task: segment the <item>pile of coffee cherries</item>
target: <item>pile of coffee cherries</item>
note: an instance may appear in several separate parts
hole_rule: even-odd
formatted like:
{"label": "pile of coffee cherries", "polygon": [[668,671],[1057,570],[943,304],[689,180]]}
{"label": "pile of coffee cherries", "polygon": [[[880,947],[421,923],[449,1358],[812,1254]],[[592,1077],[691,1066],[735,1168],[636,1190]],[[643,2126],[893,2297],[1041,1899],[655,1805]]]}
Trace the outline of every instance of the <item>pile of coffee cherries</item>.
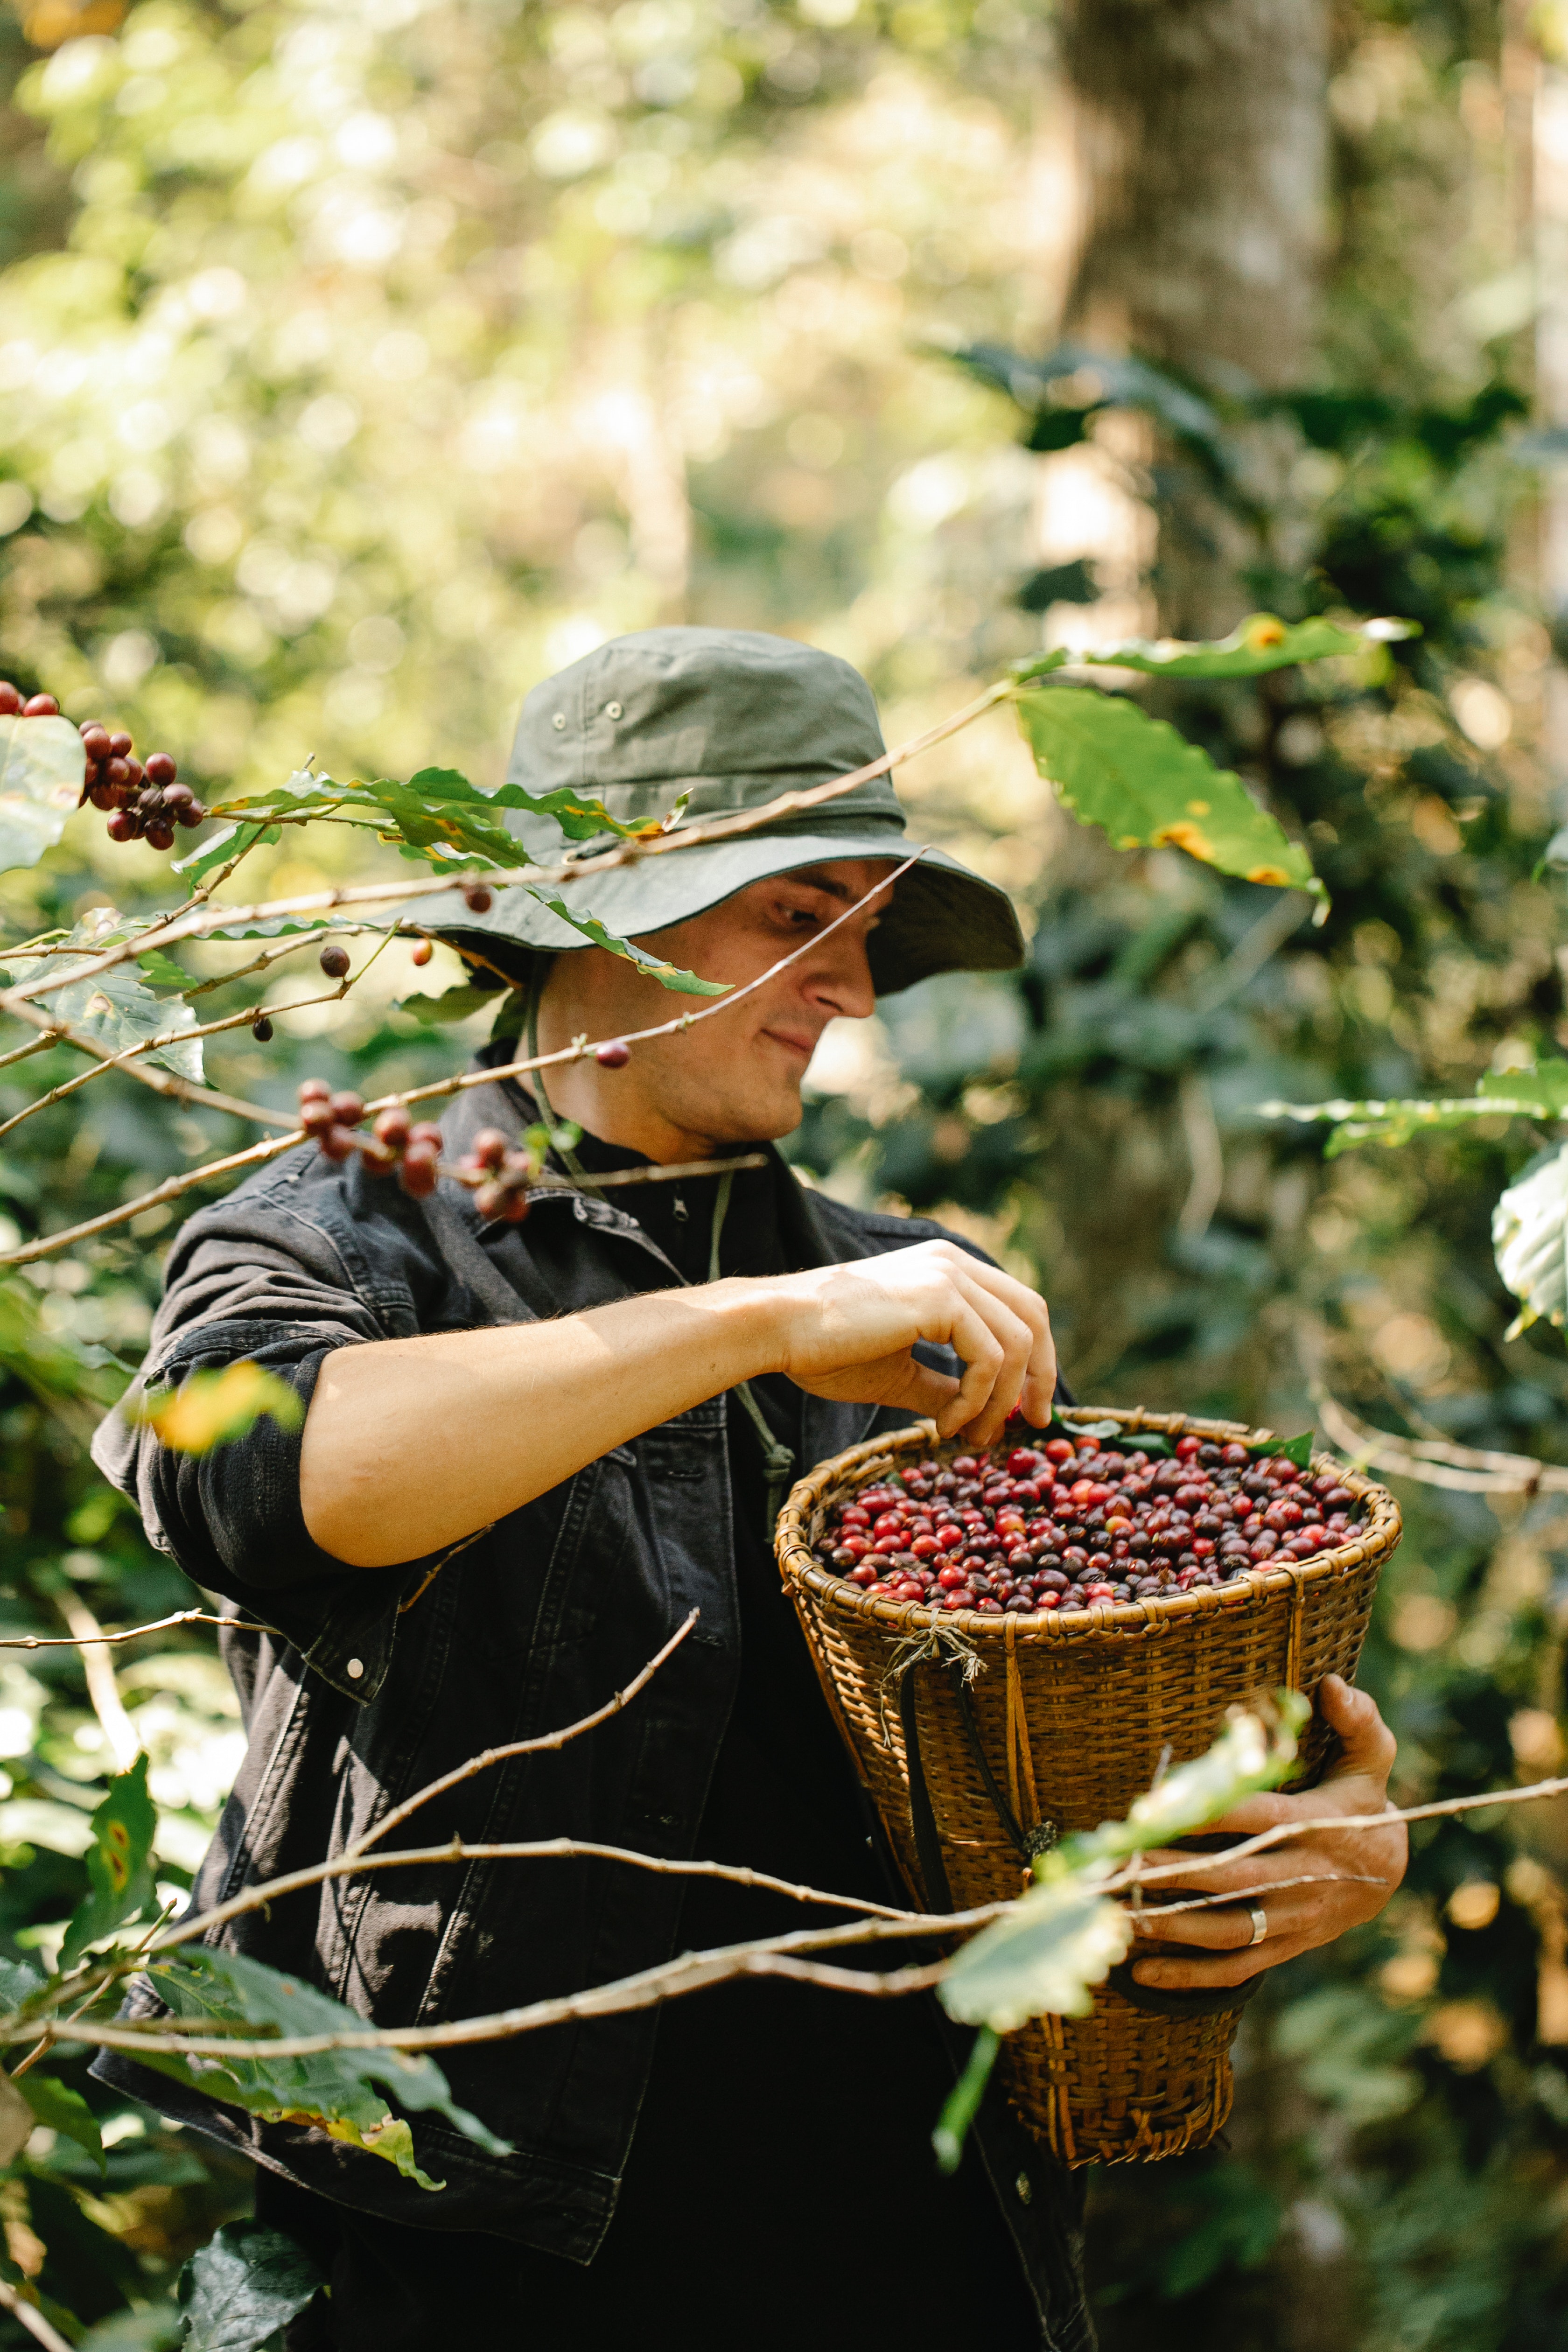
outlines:
{"label": "pile of coffee cherries", "polygon": [[[379,1176],[396,1173],[403,1189],[415,1198],[426,1198],[436,1191],[440,1173],[441,1129],[436,1122],[412,1121],[405,1107],[392,1105],[379,1113],[368,1138],[356,1132],[366,1115],[363,1097],[349,1090],[333,1091],[323,1079],[307,1079],[299,1086],[300,1121],[325,1158],[342,1163],[357,1150],[368,1173]],[[530,1153],[516,1149],[499,1129],[482,1129],[451,1172],[476,1192],[476,1205],[481,1217],[520,1223],[529,1212],[529,1183],[539,1171]]]}
{"label": "pile of coffee cherries", "polygon": [[1248,1574],[1306,1560],[1347,1540],[1360,1515],[1356,1499],[1333,1473],[1305,1474],[1283,1455],[1258,1456],[1239,1442],[1219,1445],[1190,1433],[1178,1439],[1170,1456],[1151,1454],[1131,1433],[1113,1444],[1085,1434],[1003,1446],[994,1454],[960,1454],[946,1467],[928,1457],[868,1488],[834,1511],[816,1551],[820,1564],[872,1595],[950,1611],[1027,1614],[1173,1597],[1198,1587],[1219,1588]]}

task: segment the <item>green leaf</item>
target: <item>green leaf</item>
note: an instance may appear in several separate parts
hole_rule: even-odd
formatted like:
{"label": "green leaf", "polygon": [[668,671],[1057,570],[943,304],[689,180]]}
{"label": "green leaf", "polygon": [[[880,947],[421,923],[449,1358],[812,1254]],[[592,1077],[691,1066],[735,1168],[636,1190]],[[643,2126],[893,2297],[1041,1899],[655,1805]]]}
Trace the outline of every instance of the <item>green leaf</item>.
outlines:
{"label": "green leaf", "polygon": [[1263,884],[1326,895],[1304,851],[1289,841],[1276,820],[1253,801],[1237,775],[1217,768],[1202,749],[1126,698],[1079,688],[1054,688],[1018,696],[1019,719],[1039,770],[1078,817],[1100,826],[1121,849],[1174,845],[1221,871]]}
{"label": "green leaf", "polygon": [[281,840],[280,827],[263,823],[226,824],[215,834],[206,837],[199,847],[187,857],[172,862],[171,871],[187,877],[194,886],[231,857],[246,853],[259,843],[272,845]]}
{"label": "green leaf", "polygon": [[106,1404],[118,1393],[123,1379],[107,1380],[94,1377],[105,1368],[123,1372],[112,1352],[97,1343],[86,1342],[63,1333],[45,1332],[38,1318],[42,1303],[38,1293],[24,1279],[14,1275],[0,1278],[0,1368],[24,1382],[43,1402],[57,1406],[63,1398],[85,1395]]}
{"label": "green leaf", "polygon": [[1314,1431],[1309,1430],[1289,1440],[1276,1437],[1258,1442],[1250,1445],[1248,1450],[1255,1458],[1283,1457],[1303,1472],[1310,1466]]}
{"label": "green leaf", "polygon": [[0,718],[0,871],[32,866],[59,839],[67,822],[79,805],[85,775],[85,754],[80,734],[70,721],[61,717],[26,719],[14,715]]}
{"label": "green leaf", "polygon": [[1501,1194],[1493,1212],[1492,1238],[1498,1272],[1506,1287],[1521,1301],[1521,1310],[1508,1336],[1512,1337],[1542,1318],[1561,1328],[1568,1309],[1568,1146],[1552,1146],[1531,1158],[1519,1178]]}
{"label": "green leaf", "polygon": [[967,2134],[984,2095],[1000,2047],[998,2036],[987,2027],[980,2028],[967,2061],[944,2105],[931,2138],[940,2170],[950,2175],[958,2168]]}
{"label": "green leaf", "polygon": [[1430,1131],[1465,1128],[1479,1119],[1522,1116],[1546,1119],[1568,1116],[1568,1064],[1557,1059],[1532,1072],[1513,1071],[1484,1076],[1476,1097],[1428,1099],[1333,1099],[1314,1104],[1295,1104],[1275,1099],[1254,1106],[1257,1117],[1304,1124],[1333,1124],[1337,1129],[1325,1149],[1330,1159],[1365,1142],[1398,1148]]}
{"label": "green leaf", "polygon": [[127,1772],[110,1778],[108,1792],[90,1819],[93,1839],[85,1858],[89,1890],[68,1923],[60,1955],[62,1967],[73,1968],[89,1948],[152,1907],[157,1902],[150,1862],[157,1814],[147,1790],[148,1758],[141,1753]]}
{"label": "green leaf", "polygon": [[558,891],[538,885],[527,885],[532,896],[593,943],[628,961],[672,992],[705,996],[728,994],[731,984],[708,982],[668,961],[661,961],[631,941],[611,933],[596,918],[572,906]]}
{"label": "green leaf", "polygon": [[97,2120],[82,2094],[53,2076],[42,2074],[34,2068],[14,2084],[31,2109],[36,2121],[75,2141],[104,2168],[106,2157]]}
{"label": "green leaf", "polygon": [[396,1009],[426,1028],[464,1020],[489,1007],[497,1007],[502,999],[496,990],[460,984],[448,988],[440,997],[420,992],[396,1001]]}
{"label": "green leaf", "polygon": [[151,1426],[162,1445],[187,1455],[200,1455],[246,1434],[260,1416],[270,1415],[283,1430],[295,1430],[303,1423],[304,1407],[297,1391],[284,1379],[248,1360],[240,1359],[220,1370],[199,1370],[190,1374],[177,1389],[153,1389],[125,1402],[126,1417]]}
{"label": "green leaf", "polygon": [[279,2231],[244,2222],[225,2226],[192,2257],[181,2277],[180,2295],[187,2322],[181,2352],[255,2352],[310,2304],[327,2280],[314,2259],[292,2239]]}
{"label": "green leaf", "polygon": [[[41,1003],[113,1054],[154,1036],[195,1026],[195,1016],[190,1006],[153,994],[135,960],[73,982],[68,976],[94,962],[106,950],[132,940],[159,919],[126,917],[112,908],[94,908],[47,953],[8,952],[4,960],[12,985],[21,985],[43,976],[67,984],[51,990]],[[202,1041],[176,1038],[146,1056],[195,1084],[203,1083]],[[167,958],[159,958],[158,979],[188,987],[189,976]]]}
{"label": "green leaf", "polygon": [[1318,616],[1289,625],[1270,614],[1258,613],[1242,621],[1227,639],[1210,642],[1132,639],[1114,647],[1073,651],[1072,662],[1132,669],[1156,676],[1192,678],[1253,677],[1292,664],[1363,653],[1368,641],[1360,628],[1348,629]]}
{"label": "green leaf", "polygon": [[375,827],[384,838],[401,842],[437,865],[455,862],[511,867],[529,862],[527,847],[495,815],[498,811],[513,810],[549,820],[565,840],[582,843],[607,835],[622,839],[638,838],[663,829],[657,824],[628,824],[614,817],[601,801],[563,788],[536,795],[509,782],[494,791],[481,791],[457,771],[428,767],[407,780],[339,781],[310,770],[297,772],[279,789],[218,803],[211,813],[254,824],[266,819],[297,823],[327,814]]}
{"label": "green leaf", "polygon": [[1074,1877],[1038,1883],[962,1948],[937,1990],[943,2007],[953,2018],[1005,2034],[1045,2012],[1082,2017],[1092,2009],[1092,1990],[1127,1954],[1134,1933],[1128,1913]]}
{"label": "green leaf", "polygon": [[[425,2189],[439,2188],[417,2168],[408,2125],[392,2116],[379,2084],[405,2108],[438,2111],[470,2139],[495,2155],[510,2151],[479,2119],[453,2102],[444,2077],[432,2061],[384,2048],[368,2046],[268,2061],[185,2057],[152,2050],[137,2053],[140,2063],[268,2119],[314,2123],[334,2137],[382,2156]],[[366,2021],[314,1988],[246,1956],[195,1946],[156,1963],[148,1973],[174,2016],[190,2021],[224,2021],[289,2035],[363,2033]]]}
{"label": "green leaf", "polygon": [[1295,1759],[1298,1733],[1310,1712],[1310,1703],[1298,1693],[1280,1690],[1264,1706],[1228,1709],[1226,1726],[1205,1753],[1169,1772],[1157,1786],[1133,1802],[1125,1820],[1067,1838],[1035,1865],[1043,1877],[1065,1876],[1091,1865],[1121,1862],[1132,1854],[1186,1834],[1225,1813],[1244,1798],[1280,1783]]}
{"label": "green leaf", "polygon": [[0,2010],[8,2014],[17,2013],[45,1988],[47,1980],[41,1973],[26,1963],[0,1958]]}

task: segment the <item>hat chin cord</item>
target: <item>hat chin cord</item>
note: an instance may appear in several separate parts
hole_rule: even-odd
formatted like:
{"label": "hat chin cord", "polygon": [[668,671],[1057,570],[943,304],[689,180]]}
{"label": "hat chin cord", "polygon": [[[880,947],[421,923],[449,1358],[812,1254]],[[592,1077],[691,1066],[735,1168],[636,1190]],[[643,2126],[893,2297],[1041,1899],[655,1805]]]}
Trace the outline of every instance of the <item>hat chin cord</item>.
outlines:
{"label": "hat chin cord", "polygon": [[[765,1484],[764,1537],[771,1545],[777,1518],[797,1457],[776,1438],[748,1382],[742,1380],[731,1390],[750,1419],[761,1446]],[[733,1171],[727,1171],[719,1177],[711,1224],[708,1281],[721,1280],[721,1240],[733,1186]],[[608,1208],[613,1207],[570,1146],[552,1138],[551,1148],[574,1181]],[[539,1059],[538,1018],[542,989],[542,974],[536,974],[529,987],[526,1016],[528,1055],[532,1061]],[[538,1102],[552,1130],[558,1130],[561,1124],[550,1100],[542,1066],[530,1073]],[[681,1286],[692,1286],[670,1260],[667,1260]]]}

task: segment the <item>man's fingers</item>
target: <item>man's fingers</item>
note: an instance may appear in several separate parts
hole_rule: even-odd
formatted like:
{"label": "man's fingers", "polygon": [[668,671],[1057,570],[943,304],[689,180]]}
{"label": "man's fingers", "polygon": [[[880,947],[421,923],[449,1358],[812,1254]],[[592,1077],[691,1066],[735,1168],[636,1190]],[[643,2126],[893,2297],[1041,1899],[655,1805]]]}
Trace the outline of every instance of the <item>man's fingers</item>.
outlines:
{"label": "man's fingers", "polygon": [[948,1338],[965,1366],[957,1395],[938,1420],[943,1436],[972,1428],[976,1444],[990,1444],[1018,1399],[1033,1340],[1031,1329],[984,1286],[969,1281],[964,1271],[955,1269],[952,1276],[953,1304]]}
{"label": "man's fingers", "polygon": [[1029,1339],[1018,1398],[1027,1417],[1038,1426],[1049,1420],[1055,1393],[1057,1361],[1047,1307],[1041,1297],[1005,1272],[955,1251],[956,1273],[971,1289],[986,1291],[1001,1308],[1026,1327]]}
{"label": "man's fingers", "polygon": [[1299,1936],[1272,1937],[1250,1948],[1193,1958],[1169,1957],[1137,1959],[1133,1964],[1132,1975],[1137,1983],[1163,1990],[1210,1990],[1241,1985],[1265,1969],[1281,1964],[1307,1948]]}
{"label": "man's fingers", "polygon": [[1385,1785],[1396,1754],[1396,1742],[1370,1695],[1354,1687],[1338,1675],[1328,1675],[1320,1685],[1317,1696],[1319,1707],[1342,1741],[1342,1755],[1329,1777],[1330,1782],[1362,1772]]}

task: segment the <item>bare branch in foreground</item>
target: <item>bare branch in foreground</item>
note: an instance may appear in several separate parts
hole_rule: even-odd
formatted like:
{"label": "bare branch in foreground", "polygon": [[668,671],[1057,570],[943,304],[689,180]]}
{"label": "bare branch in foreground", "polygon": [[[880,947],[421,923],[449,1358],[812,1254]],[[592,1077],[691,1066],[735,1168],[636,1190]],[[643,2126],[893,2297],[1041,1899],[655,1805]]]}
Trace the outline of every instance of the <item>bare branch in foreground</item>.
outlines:
{"label": "bare branch in foreground", "polygon": [[58,2333],[40,2310],[17,2289],[0,2277],[0,2306],[7,2310],[47,2352],[73,2352],[73,2348],[65,2337]]}
{"label": "bare branch in foreground", "polygon": [[[475,2019],[435,2024],[241,2041],[203,2031],[192,2035],[168,2032],[165,2021],[72,2023],[71,2041],[114,2048],[267,2061],[317,2054],[331,2049],[389,2048],[431,2050],[510,2038],[561,2023],[644,2008],[742,1977],[779,1972],[770,1964],[779,1958],[880,1942],[899,1943],[967,1933],[999,1916],[1011,1906],[1003,1901],[949,1916],[908,1915],[900,1918],[857,1920],[840,1927],[805,1930],[697,1953],[688,1953],[610,1984]],[[0,2026],[0,2045],[37,2034],[38,2021]],[[935,1979],[925,1969],[899,1972],[900,1990],[914,1990]]]}
{"label": "bare branch in foreground", "polygon": [[120,1696],[107,1643],[95,1616],[77,1593],[67,1585],[55,1597],[57,1605],[81,1653],[82,1664],[91,1706],[115,1759],[116,1771],[127,1771],[140,1749],[141,1742]]}
{"label": "bare branch in foreground", "polygon": [[1361,1422],[1332,1396],[1320,1392],[1315,1399],[1323,1428],[1338,1447],[1357,1461],[1395,1475],[1457,1491],[1510,1494],[1526,1497],[1542,1491],[1568,1491],[1568,1469],[1521,1454],[1468,1448],[1440,1441],[1401,1438]]}
{"label": "bare branch in foreground", "polygon": [[100,1628],[90,1634],[71,1633],[65,1636],[24,1635],[0,1638],[0,1649],[37,1650],[68,1646],[114,1645],[127,1643],[142,1636],[187,1623],[203,1623],[220,1628],[270,1633],[286,1640],[278,1629],[258,1621],[216,1615],[194,1607],[135,1627],[110,1632]]}

